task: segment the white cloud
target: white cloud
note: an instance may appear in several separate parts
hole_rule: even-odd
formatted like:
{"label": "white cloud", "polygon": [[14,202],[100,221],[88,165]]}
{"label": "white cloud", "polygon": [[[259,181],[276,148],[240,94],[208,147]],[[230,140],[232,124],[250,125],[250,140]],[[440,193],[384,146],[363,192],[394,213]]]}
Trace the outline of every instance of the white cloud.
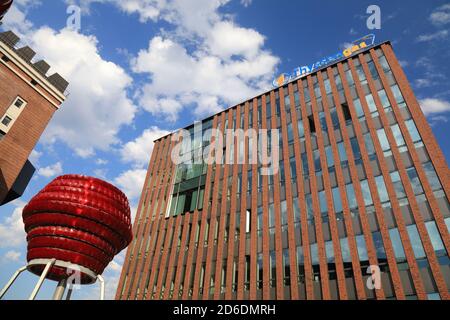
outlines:
{"label": "white cloud", "polygon": [[419,35],[416,40],[419,42],[426,42],[434,40],[446,39],[448,36],[448,30],[441,30],[434,33],[430,34]]}
{"label": "white cloud", "polygon": [[24,205],[26,204],[20,201],[15,202],[16,207],[10,216],[6,217],[0,225],[0,248],[17,247],[21,246],[25,242],[26,234],[24,230],[24,226],[22,218],[22,212]]}
{"label": "white cloud", "polygon": [[446,4],[439,7],[431,14],[429,18],[432,23],[437,26],[439,26],[450,23],[450,4]]}
{"label": "white cloud", "polygon": [[29,159],[34,165],[37,165],[39,162],[39,160],[43,154],[43,153],[38,151],[34,149],[31,153]]}
{"label": "white cloud", "polygon": [[438,99],[432,98],[427,98],[419,101],[419,103],[424,114],[428,116],[433,114],[442,113],[450,111],[450,102]]}
{"label": "white cloud", "polygon": [[121,156],[123,161],[128,163],[132,163],[138,167],[143,167],[148,165],[152,151],[153,151],[154,141],[155,140],[170,133],[169,131],[163,130],[154,126],[150,128],[145,130],[142,135],[137,138],[133,141],[126,143],[123,147],[121,151]]}
{"label": "white cloud", "polygon": [[144,184],[146,176],[147,171],[144,169],[136,169],[130,170],[124,172],[120,175],[114,180],[115,184],[119,186],[127,196],[130,202],[136,200],[141,194],[142,188]]}
{"label": "white cloud", "polygon": [[105,159],[97,158],[99,159],[96,159],[95,163],[98,165],[105,165],[109,163],[109,161]]}
{"label": "white cloud", "polygon": [[78,155],[85,158],[94,155],[96,149],[106,151],[110,146],[120,142],[117,135],[122,127],[131,123],[134,118],[136,108],[127,96],[127,89],[131,84],[132,80],[121,67],[112,62],[103,59],[100,55],[96,37],[84,35],[65,29],[58,32],[46,27],[32,33],[30,37],[33,48],[43,56],[54,69],[70,82],[69,88],[70,94],[67,100],[55,114],[43,136],[43,143],[53,143],[57,141],[62,141],[72,148]]}
{"label": "white cloud", "polygon": [[255,30],[236,26],[232,21],[221,21],[214,25],[209,35],[208,43],[211,53],[225,59],[229,58],[233,55],[241,55],[247,58],[254,58],[259,53],[264,41],[264,37]]}
{"label": "white cloud", "polygon": [[435,116],[432,116],[430,119],[430,125],[433,126],[439,123],[448,123],[449,119],[449,118],[443,115],[439,115]]}
{"label": "white cloud", "polygon": [[434,83],[431,79],[425,78],[417,78],[419,79],[415,79],[414,82],[415,87],[420,88],[430,87],[430,86],[434,85]]}
{"label": "white cloud", "polygon": [[399,62],[400,66],[404,68],[408,66],[409,66],[409,62],[405,60],[399,60]]}
{"label": "white cloud", "polygon": [[61,175],[63,172],[62,162],[58,162],[54,164],[49,166],[38,169],[37,173],[38,175],[46,178],[50,178]]}
{"label": "white cloud", "polygon": [[114,4],[123,10],[124,6],[131,6],[133,9],[126,12],[139,12],[141,20],[147,21],[146,7],[155,8],[155,14],[150,18],[155,21],[161,19],[175,27],[172,32],[164,32],[150,39],[148,47],[140,51],[132,61],[131,65],[134,72],[148,75],[148,83],[141,87],[137,96],[140,105],[154,116],[173,122],[177,120],[181,112],[186,109],[191,110],[195,116],[204,117],[251,97],[269,88],[280,59],[264,49],[265,37],[255,30],[237,25],[228,15],[223,14],[219,11],[230,0],[128,0],[124,1],[110,0],[84,0],[85,5],[95,2],[106,2]]}
{"label": "white cloud", "polygon": [[2,21],[3,25],[2,26],[4,30],[10,30],[14,31],[18,35],[22,36],[26,33],[33,28],[33,23],[26,18],[26,16],[30,8],[34,7],[40,4],[40,0],[14,0],[13,4]]}
{"label": "white cloud", "polygon": [[251,5],[253,0],[242,0],[240,1],[243,6],[246,7],[250,6]]}
{"label": "white cloud", "polygon": [[15,251],[16,250],[11,250],[5,253],[3,261],[8,262],[15,262],[19,261],[19,260],[21,256],[21,252]]}

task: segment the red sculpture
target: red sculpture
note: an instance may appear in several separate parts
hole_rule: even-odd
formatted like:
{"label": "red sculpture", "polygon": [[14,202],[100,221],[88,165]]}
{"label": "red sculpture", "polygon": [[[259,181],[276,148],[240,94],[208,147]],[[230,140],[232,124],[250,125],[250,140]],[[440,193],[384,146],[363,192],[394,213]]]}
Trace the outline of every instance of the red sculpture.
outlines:
{"label": "red sculpture", "polygon": [[4,16],[11,6],[13,2],[13,0],[0,0],[0,21],[2,20]]}
{"label": "red sculpture", "polygon": [[63,280],[68,277],[67,269],[69,265],[79,266],[81,270],[81,284],[94,283],[97,275],[101,275],[108,264],[113,260],[114,256],[128,246],[132,239],[132,232],[129,203],[125,195],[118,189],[112,185],[99,179],[76,175],[66,175],[57,178],[36,195],[23,210],[23,218],[27,234],[28,248],[27,260],[29,270],[37,275],[41,275],[49,259],[55,259],[60,263],[55,263],[48,272],[46,278],[58,281]]}

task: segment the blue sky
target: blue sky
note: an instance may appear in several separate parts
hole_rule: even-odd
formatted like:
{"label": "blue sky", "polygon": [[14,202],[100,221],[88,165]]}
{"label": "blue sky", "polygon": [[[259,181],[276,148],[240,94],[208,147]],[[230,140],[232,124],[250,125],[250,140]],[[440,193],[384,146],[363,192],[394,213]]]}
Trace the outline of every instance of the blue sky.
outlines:
{"label": "blue sky", "polygon": [[[52,65],[52,70],[60,73],[70,81],[68,99],[54,117],[32,155],[37,172],[21,200],[0,208],[0,287],[16,269],[26,262],[26,245],[20,213],[25,203],[56,176],[65,173],[81,173],[103,178],[117,185],[126,192],[134,212],[143,182],[154,139],[269,89],[271,81],[275,75],[335,53],[346,44],[371,32],[377,36],[377,42],[391,40],[398,58],[401,62],[446,157],[450,160],[450,146],[448,125],[450,108],[449,59],[450,2],[444,1],[349,1],[189,0],[17,0],[0,29],[12,29]],[[113,297],[124,256],[123,251],[106,270],[108,298]],[[27,298],[37,278],[28,274],[16,284],[7,298]],[[373,4],[380,6],[382,22],[380,30],[368,30],[366,8]],[[72,3],[81,7],[81,30],[67,28],[67,9]],[[97,298],[97,286],[91,286],[73,295],[77,299]],[[38,298],[50,299],[55,283],[47,283]]]}

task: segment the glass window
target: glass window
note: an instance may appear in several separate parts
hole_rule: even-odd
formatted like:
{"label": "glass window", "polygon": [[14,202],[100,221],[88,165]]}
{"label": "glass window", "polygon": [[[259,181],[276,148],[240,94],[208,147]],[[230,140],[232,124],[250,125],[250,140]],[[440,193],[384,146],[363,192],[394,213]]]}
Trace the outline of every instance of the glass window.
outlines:
{"label": "glass window", "polygon": [[432,243],[433,249],[437,252],[438,256],[442,255],[446,255],[446,250],[444,246],[443,242],[436,224],[435,221],[429,221],[425,223],[427,231]]}
{"label": "glass window", "polygon": [[325,191],[321,191],[320,193],[319,191],[319,200],[321,213],[322,215],[326,215],[328,212],[327,202],[326,198]]}
{"label": "glass window", "polygon": [[362,105],[360,99],[358,98],[353,101],[356,112],[358,118],[360,118],[364,116],[364,113]]}
{"label": "glass window", "polygon": [[328,127],[327,126],[325,114],[324,112],[320,112],[319,115],[319,121],[321,125],[322,130],[326,132],[328,131]]}
{"label": "glass window", "polygon": [[305,102],[309,102],[311,100],[309,91],[308,87],[304,87],[304,90]]}
{"label": "glass window", "polygon": [[298,119],[297,125],[299,134],[299,138],[301,139],[304,138],[305,134],[304,129],[303,121],[301,118],[299,121]]}
{"label": "glass window", "polygon": [[365,239],[363,235],[358,235],[357,237],[356,235],[357,249],[359,258],[361,262],[369,260],[367,250],[366,243]]}
{"label": "glass window", "polygon": [[366,99],[369,109],[369,110],[371,113],[377,111],[377,108],[373,97],[372,94],[368,94],[367,96],[366,94]]}
{"label": "glass window", "polygon": [[308,159],[306,151],[305,153],[302,153],[301,158],[302,158],[303,174],[305,175],[309,175],[309,172]]}
{"label": "glass window", "polygon": [[331,241],[327,241],[325,244],[326,250],[326,255],[328,264],[329,263],[334,263],[335,261],[334,253],[333,242]]}
{"label": "glass window", "polygon": [[406,170],[411,183],[415,195],[419,195],[424,193],[421,183],[416,171],[415,167],[413,167],[406,169]]}
{"label": "glass window", "polygon": [[270,276],[270,287],[272,287],[272,288],[276,287],[276,255],[275,251],[270,251],[270,271],[271,269]]}
{"label": "glass window", "polygon": [[281,160],[279,166],[279,175],[280,183],[284,182],[285,180],[285,175],[284,162],[285,161]]}
{"label": "glass window", "polygon": [[319,265],[318,244],[317,246],[317,243],[313,243],[315,244],[310,245],[311,257],[312,265]]}
{"label": "glass window", "polygon": [[306,196],[307,212],[307,219],[310,221],[314,221],[314,212],[313,207],[312,198],[311,194],[307,194]]}
{"label": "glass window", "polygon": [[361,159],[361,154],[357,138],[355,137],[354,137],[350,139],[351,144],[353,153],[354,155],[355,160]]}
{"label": "glass window", "polygon": [[383,151],[387,151],[391,149],[390,148],[389,142],[386,135],[384,128],[380,128],[382,129],[378,129],[377,132],[378,138],[379,140]]}
{"label": "glass window", "polygon": [[442,186],[437,175],[433,165],[432,162],[428,162],[424,164],[423,165],[424,169],[429,183],[430,183],[432,190],[434,191],[442,189]]}
{"label": "glass window", "polygon": [[338,142],[338,147],[339,155],[341,163],[344,162],[346,162],[348,160],[347,155],[344,144],[344,142],[340,142],[339,144]]}
{"label": "glass window", "polygon": [[335,80],[336,86],[338,91],[343,90],[343,87],[341,78],[339,74],[335,76]]}
{"label": "glass window", "polygon": [[349,208],[352,209],[357,208],[358,206],[355,193],[354,188],[352,183],[346,185],[346,192],[349,205]]}
{"label": "glass window", "polygon": [[395,171],[390,174],[392,182],[393,182],[394,188],[396,192],[396,195],[398,199],[401,199],[406,197],[406,194],[399,174],[398,171]]}
{"label": "glass window", "polygon": [[291,179],[295,179],[297,175],[296,164],[295,157],[291,157],[293,158],[290,158],[290,169]]}
{"label": "glass window", "polygon": [[369,206],[373,204],[373,202],[370,189],[368,184],[368,180],[366,179],[361,181],[361,187],[363,195],[365,206]]}
{"label": "glass window", "polygon": [[416,259],[420,259],[426,257],[418,231],[416,225],[409,225],[408,227],[407,225],[407,230],[410,240],[414,253],[414,255]]}
{"label": "glass window", "polygon": [[382,67],[384,72],[386,73],[390,72],[390,67],[387,61],[385,56],[383,56],[379,58],[379,61]]}
{"label": "glass window", "polygon": [[272,202],[269,206],[269,228],[271,229],[271,233],[275,232],[274,231],[275,223],[275,221],[274,205]]}
{"label": "glass window", "polygon": [[347,237],[345,238],[341,238],[340,241],[342,257],[344,263],[349,263],[353,260],[351,260],[351,255],[348,242],[348,238]]}
{"label": "glass window", "polygon": [[375,65],[373,61],[369,61],[371,62],[367,62],[369,63],[367,64],[371,75],[374,80],[378,79],[379,77],[379,75]]}
{"label": "glass window", "polygon": [[339,119],[337,113],[336,107],[335,107],[331,109],[330,108],[330,112],[334,129],[338,129],[340,127],[339,124]]}
{"label": "glass window", "polygon": [[348,82],[348,84],[350,87],[354,85],[354,80],[352,75],[351,70],[348,70],[344,73],[346,73],[346,78]]}
{"label": "glass window", "polygon": [[285,95],[284,99],[285,107],[286,110],[290,109],[290,97],[289,95]]}
{"label": "glass window", "polygon": [[330,81],[329,79],[325,79],[324,82],[325,89],[327,94],[329,94],[333,91],[332,90],[331,86]]}
{"label": "glass window", "polygon": [[300,215],[300,211],[299,200],[297,196],[295,199],[294,197],[293,204],[294,222],[300,222],[301,217]]}
{"label": "glass window", "polygon": [[[263,285],[262,280],[263,282],[263,255],[261,252],[257,257],[257,277],[258,289],[262,289]],[[233,281],[236,282],[238,281]]]}
{"label": "glass window", "polygon": [[286,285],[290,285],[290,266],[289,253],[289,249],[284,249],[283,252],[283,270],[284,284]]}
{"label": "glass window", "polygon": [[389,233],[393,248],[394,252],[397,262],[402,262],[406,260],[406,256],[404,250],[401,240],[399,232],[397,228],[389,229]]}
{"label": "glass window", "polygon": [[300,105],[300,99],[299,92],[297,91],[293,93],[295,94],[294,95],[295,105],[298,106]]}
{"label": "glass window", "polygon": [[288,135],[288,141],[291,142],[294,140],[293,132],[292,123],[289,123],[287,127]]}
{"label": "glass window", "polygon": [[403,146],[406,144],[405,142],[402,134],[398,124],[396,124],[392,126],[391,127],[397,146],[399,147]]}
{"label": "glass window", "polygon": [[428,301],[429,300],[441,300],[440,294],[438,293],[429,293],[431,294],[427,294]]}
{"label": "glass window", "polygon": [[337,187],[332,189],[333,201],[335,212],[339,213],[343,211],[342,203],[340,194],[339,187]]}
{"label": "glass window", "polygon": [[285,200],[281,202],[281,222],[283,226],[288,224],[287,209],[287,204],[286,200]]}
{"label": "glass window", "polygon": [[8,126],[12,120],[10,117],[6,116],[5,116],[2,121],[2,123],[4,126]]}
{"label": "glass window", "polygon": [[380,232],[375,232],[372,234],[374,243],[376,250],[378,260],[379,259],[384,260],[386,259],[386,255],[383,243],[383,240]]}
{"label": "glass window", "polygon": [[332,148],[331,146],[327,146],[326,148],[325,146],[326,159],[327,157],[327,163],[329,168],[334,166],[334,160],[333,155]]}
{"label": "glass window", "polygon": [[257,230],[262,230],[263,226],[263,207],[258,207],[257,212]]}
{"label": "glass window", "polygon": [[315,150],[313,153],[314,159],[315,171],[317,172],[322,170],[321,166],[320,157],[320,150]]}
{"label": "glass window", "polygon": [[378,92],[379,96],[382,104],[385,109],[391,107],[389,100],[386,93],[384,89],[383,89],[379,91]]}
{"label": "glass window", "polygon": [[405,122],[406,125],[410,135],[414,143],[421,141],[422,141],[421,137],[418,131],[413,119],[410,119]]}
{"label": "glass window", "polygon": [[370,155],[375,154],[375,148],[370,133],[366,133],[363,137],[364,137],[364,139],[366,150],[369,156]]}
{"label": "glass window", "polygon": [[367,82],[366,78],[362,65],[360,64],[356,66],[356,69],[359,80],[361,83],[362,84],[368,83]]}
{"label": "glass window", "polygon": [[382,203],[389,201],[389,198],[385,183],[384,179],[382,175],[381,175],[377,177],[376,176],[375,180],[377,187],[379,196]]}
{"label": "glass window", "polygon": [[391,86],[391,88],[393,92],[396,102],[400,105],[404,103],[404,99],[402,94],[397,84]]}
{"label": "glass window", "polygon": [[267,118],[271,118],[271,109],[270,96],[267,95],[266,98],[266,116]]}
{"label": "glass window", "polygon": [[299,275],[303,275],[304,273],[304,261],[303,248],[300,246],[298,246],[296,251],[297,261],[298,270],[297,270]]}

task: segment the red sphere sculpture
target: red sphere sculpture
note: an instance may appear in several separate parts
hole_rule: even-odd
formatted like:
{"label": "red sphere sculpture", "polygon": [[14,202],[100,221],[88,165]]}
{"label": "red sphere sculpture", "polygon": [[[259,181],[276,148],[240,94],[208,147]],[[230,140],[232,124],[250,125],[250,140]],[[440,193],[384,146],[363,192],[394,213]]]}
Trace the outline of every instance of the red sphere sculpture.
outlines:
{"label": "red sphere sculpture", "polygon": [[11,6],[13,2],[13,0],[0,0],[0,22],[4,16]]}
{"label": "red sphere sculpture", "polygon": [[60,281],[68,277],[68,268],[74,269],[73,265],[79,267],[82,285],[95,282],[97,275],[101,275],[114,256],[128,246],[132,239],[130,208],[127,198],[119,189],[108,183],[95,178],[77,175],[65,175],[55,179],[33,198],[23,210],[23,218],[27,234],[28,248],[27,259],[30,272],[40,275],[50,259],[56,259],[56,263],[52,267],[46,277],[51,280]]}

